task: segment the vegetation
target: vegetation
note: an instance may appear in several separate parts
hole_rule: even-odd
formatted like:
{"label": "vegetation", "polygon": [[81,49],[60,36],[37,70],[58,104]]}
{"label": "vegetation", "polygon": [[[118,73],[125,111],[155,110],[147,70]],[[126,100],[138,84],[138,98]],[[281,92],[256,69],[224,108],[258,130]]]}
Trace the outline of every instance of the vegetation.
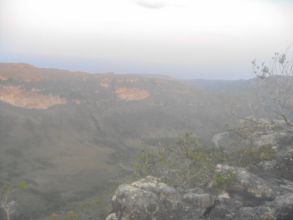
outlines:
{"label": "vegetation", "polygon": [[212,180],[215,173],[216,164],[225,162],[227,159],[224,153],[220,150],[210,149],[205,146],[197,139],[193,137],[191,133],[187,133],[180,137],[179,136],[177,143],[172,146],[165,146],[149,151],[145,151],[138,157],[133,166],[135,173],[138,177],[143,177],[147,175],[152,175],[160,177],[170,184],[184,186],[194,186],[207,185]]}
{"label": "vegetation", "polygon": [[275,150],[270,146],[263,146],[259,147],[253,146],[245,147],[230,154],[226,154],[220,149],[210,148],[204,145],[197,139],[193,137],[191,133],[187,133],[180,137],[179,138],[175,145],[171,145],[159,147],[141,152],[133,165],[135,175],[138,177],[144,177],[148,175],[156,176],[161,178],[172,185],[193,187],[191,186],[202,186],[213,182],[214,187],[218,189],[223,189],[235,181],[235,173],[231,172],[223,174],[218,174],[216,171],[217,164],[225,164],[242,167],[246,167],[252,165],[256,165],[263,161],[269,161],[274,159],[276,155]]}
{"label": "vegetation", "polygon": [[113,191],[117,188],[120,183],[116,183],[108,182],[105,186],[99,193],[98,195],[86,199],[82,201],[75,202],[67,205],[66,207],[62,207],[62,209],[57,211],[57,210],[51,213],[49,220],[84,220],[91,219],[89,220],[100,219],[105,219],[109,212],[111,208],[111,198]]}
{"label": "vegetation", "polygon": [[15,213],[16,209],[16,203],[15,201],[11,199],[11,195],[17,191],[20,190],[26,190],[28,187],[28,185],[25,181],[21,182],[17,185],[8,184],[8,183],[2,185],[0,193],[0,207],[4,212],[4,220],[11,220],[11,215]]}
{"label": "vegetation", "polygon": [[[223,89],[194,88],[173,80],[150,79],[141,77],[130,83],[125,76],[115,76],[109,88],[106,89],[98,85],[105,76],[88,76],[83,79],[59,72],[47,74],[48,79],[32,83],[19,80],[1,81],[1,86],[20,86],[30,91],[42,91],[46,95],[51,94],[71,101],[67,105],[57,106],[47,111],[31,111],[27,109],[18,108],[1,103],[1,164],[0,180],[12,179],[16,180],[33,172],[32,180],[34,183],[36,177],[46,183],[57,182],[51,189],[55,194],[47,193],[46,186],[40,186],[29,192],[31,201],[40,204],[35,210],[23,209],[27,216],[39,217],[45,214],[54,212],[52,219],[91,219],[91,216],[99,216],[102,210],[108,210],[106,205],[114,191],[110,191],[106,196],[101,196],[103,189],[95,189],[96,185],[115,177],[122,179],[123,174],[119,173],[119,165],[129,161],[129,157],[120,157],[121,153],[128,156],[140,148],[145,139],[154,138],[153,147],[144,150],[136,159],[133,165],[136,178],[151,175],[160,177],[168,183],[185,187],[206,185],[215,181],[215,188],[224,188],[234,181],[233,174],[220,175],[215,172],[216,164],[226,164],[238,166],[247,166],[274,159],[275,151],[269,146],[256,147],[252,144],[246,148],[242,148],[231,155],[227,155],[220,149],[215,149],[205,145],[189,133],[179,137],[177,141],[170,141],[166,144],[162,137],[173,137],[184,129],[193,130],[206,141],[210,140],[211,134],[223,130],[226,123],[233,126],[234,120],[231,116],[231,107],[242,118],[248,116],[250,107],[260,108],[258,104],[263,104],[265,109],[275,112],[290,124],[290,107],[292,90],[290,76],[292,68],[287,56],[277,53],[273,60],[279,67],[265,65],[258,67],[255,63],[256,73],[260,80],[260,97],[265,99],[255,105],[255,97],[251,95],[254,91],[249,81],[242,81],[234,87],[223,85]],[[147,99],[133,102],[117,99],[114,89],[132,87],[147,90],[151,96]],[[245,140],[259,128],[257,124],[251,131],[244,127],[241,134]],[[84,199],[89,191],[98,194],[99,198]],[[8,191],[8,200],[2,204],[11,202],[12,191]],[[59,185],[63,194],[73,196],[63,197],[57,192]],[[164,144],[158,147],[158,137]],[[70,179],[63,183],[64,175]],[[285,82],[285,87],[277,88]],[[93,170],[97,170],[96,175],[92,175]],[[292,139],[284,140],[290,144]],[[278,101],[278,94],[283,98]],[[66,203],[66,207],[58,208]],[[282,73],[284,77],[277,77]],[[91,181],[82,181],[87,178]]]}
{"label": "vegetation", "polygon": [[292,124],[290,119],[290,115],[292,115],[293,103],[292,97],[293,93],[293,60],[288,57],[288,50],[284,53],[275,53],[272,58],[271,62],[267,63],[258,64],[254,61],[252,62],[253,66],[254,72],[259,79],[258,90],[259,104],[262,105],[264,110],[271,114],[276,115],[280,118],[284,120],[287,126],[292,127]]}
{"label": "vegetation", "polygon": [[262,161],[270,161],[276,158],[276,152],[271,146],[267,145],[264,145],[266,146],[255,147],[257,146],[249,146],[239,150],[235,152],[233,158],[237,157],[238,155],[238,160],[235,160],[235,165],[241,166],[244,167],[251,165],[256,165]]}
{"label": "vegetation", "polygon": [[230,171],[229,171],[225,173],[218,173],[214,175],[213,181],[213,185],[216,189],[220,190],[224,190],[225,189],[236,181],[236,174],[234,172]]}

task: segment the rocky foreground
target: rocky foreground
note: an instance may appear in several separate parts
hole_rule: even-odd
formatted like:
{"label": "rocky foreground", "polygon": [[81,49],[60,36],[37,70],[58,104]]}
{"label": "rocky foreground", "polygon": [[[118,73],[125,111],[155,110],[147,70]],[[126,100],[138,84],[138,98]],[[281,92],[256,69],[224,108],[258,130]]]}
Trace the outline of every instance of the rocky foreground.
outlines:
{"label": "rocky foreground", "polygon": [[157,178],[149,176],[145,178],[132,183],[119,186],[112,199],[112,212],[105,220],[130,220],[137,219],[146,220],[150,219],[167,220],[182,220],[199,219],[222,220],[230,219],[247,220],[293,220],[293,196],[292,191],[288,190],[276,189],[274,186],[266,184],[264,180],[250,173],[243,170],[238,170],[237,184],[233,185],[227,192],[223,192],[219,194],[215,194],[203,189],[199,188],[184,190],[176,189],[162,182]]}
{"label": "rocky foreground", "polygon": [[[258,127],[249,133],[250,143],[254,142],[255,146],[269,145],[276,150],[276,157],[269,161],[261,162],[255,166],[251,167],[241,167],[219,164],[216,169],[216,173],[223,176],[232,174],[233,178],[225,187],[219,190],[213,187],[215,183],[211,182],[208,186],[188,189],[180,187],[174,187],[166,184],[159,178],[149,176],[129,184],[120,185],[112,197],[112,211],[105,220],[189,220],[193,219],[226,220],[293,220],[293,177],[292,173],[293,167],[293,159],[292,134],[290,130],[286,129],[278,123],[273,125],[270,122],[262,120],[257,122]],[[228,146],[228,142],[221,140],[221,142],[224,146]],[[229,141],[236,134],[230,134]]]}

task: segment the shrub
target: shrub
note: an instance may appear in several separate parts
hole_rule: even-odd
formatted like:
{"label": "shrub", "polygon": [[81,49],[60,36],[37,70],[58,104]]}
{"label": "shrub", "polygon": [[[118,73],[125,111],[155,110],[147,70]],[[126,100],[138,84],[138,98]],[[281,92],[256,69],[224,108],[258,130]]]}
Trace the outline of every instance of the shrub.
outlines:
{"label": "shrub", "polygon": [[213,185],[216,189],[223,190],[225,189],[232,184],[235,183],[236,179],[236,174],[232,171],[228,171],[225,173],[218,173],[214,175],[213,181]]}
{"label": "shrub", "polygon": [[7,220],[11,219],[11,215],[15,212],[16,204],[16,202],[10,198],[12,194],[17,192],[19,190],[24,190],[28,189],[29,185],[24,181],[23,181],[16,185],[14,185],[7,183],[3,184],[0,188],[0,208],[4,211],[5,215],[5,220]]}
{"label": "shrub", "polygon": [[208,184],[213,178],[216,164],[225,162],[227,158],[221,150],[217,149],[210,149],[205,146],[190,133],[187,133],[178,138],[177,142],[173,145],[165,146],[142,152],[135,161],[133,165],[134,172],[137,177],[143,177],[149,175],[157,176],[163,179],[168,183],[177,186],[199,186]]}
{"label": "shrub", "polygon": [[263,145],[265,146],[257,147],[253,146],[247,147],[245,149],[239,150],[236,154],[241,156],[237,162],[237,165],[242,166],[255,165],[262,161],[269,161],[275,159],[276,155],[276,152],[271,146],[267,145]]}

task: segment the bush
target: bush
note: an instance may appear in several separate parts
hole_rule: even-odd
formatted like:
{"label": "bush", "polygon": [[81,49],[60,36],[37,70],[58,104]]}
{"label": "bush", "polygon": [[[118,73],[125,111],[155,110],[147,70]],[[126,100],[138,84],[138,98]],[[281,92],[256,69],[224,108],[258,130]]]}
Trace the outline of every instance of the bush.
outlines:
{"label": "bush", "polygon": [[234,172],[230,171],[229,171],[225,173],[219,173],[215,174],[214,178],[213,179],[213,185],[216,189],[223,190],[225,189],[236,181],[236,174]]}
{"label": "bush", "polygon": [[0,210],[1,208],[4,212],[5,214],[4,220],[8,220],[11,219],[11,215],[16,211],[16,202],[12,199],[11,198],[12,194],[13,194],[20,190],[24,190],[28,189],[29,185],[24,181],[23,181],[18,184],[14,185],[9,183],[5,183],[0,185]]}
{"label": "bush", "polygon": [[255,165],[263,161],[269,161],[275,159],[276,155],[276,152],[271,146],[265,145],[260,147],[250,146],[235,153],[238,155],[240,155],[240,157],[237,163],[238,166],[242,166]]}
{"label": "bush", "polygon": [[177,186],[184,186],[189,187],[207,185],[213,178],[215,171],[216,164],[225,162],[227,158],[221,150],[217,149],[210,149],[205,146],[197,139],[193,137],[191,133],[187,133],[180,137],[179,137],[175,145],[165,146],[142,152],[137,158],[133,165],[134,171],[137,177],[144,177],[148,175],[158,176],[168,183]]}

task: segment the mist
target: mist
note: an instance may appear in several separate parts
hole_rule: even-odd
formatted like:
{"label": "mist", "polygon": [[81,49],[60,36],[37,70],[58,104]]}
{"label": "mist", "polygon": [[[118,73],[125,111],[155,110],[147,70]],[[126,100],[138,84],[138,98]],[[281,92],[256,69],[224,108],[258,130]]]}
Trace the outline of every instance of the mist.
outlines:
{"label": "mist", "polygon": [[251,67],[250,62],[255,58],[266,59],[267,55],[280,50],[284,50],[292,43],[293,31],[293,4],[289,1],[250,0],[246,1],[237,0],[207,1],[176,0],[162,1],[139,0],[107,1],[67,1],[7,0],[1,0],[0,31],[0,42],[1,61],[6,62],[18,62],[29,63],[43,67],[51,67],[92,72],[97,73],[102,72],[156,74],[164,74],[182,78],[231,79],[251,78]]}
{"label": "mist", "polygon": [[283,0],[67,0],[0,0],[0,220],[233,220],[293,220],[293,1]]}

